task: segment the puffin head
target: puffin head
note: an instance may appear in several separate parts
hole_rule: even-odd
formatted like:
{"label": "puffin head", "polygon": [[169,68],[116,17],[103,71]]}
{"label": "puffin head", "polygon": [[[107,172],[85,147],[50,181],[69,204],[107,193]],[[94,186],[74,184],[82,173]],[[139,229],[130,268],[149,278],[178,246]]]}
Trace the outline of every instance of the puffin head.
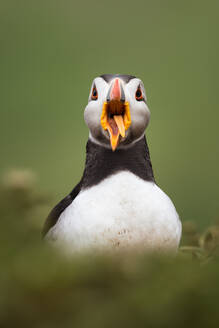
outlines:
{"label": "puffin head", "polygon": [[106,74],[99,77],[95,78],[92,84],[88,102],[84,114],[85,121],[90,131],[90,137],[93,141],[106,147],[111,147],[113,151],[121,147],[130,145],[142,137],[150,119],[150,113],[146,101],[146,95],[144,86],[141,80],[133,76],[127,75],[116,75]]}

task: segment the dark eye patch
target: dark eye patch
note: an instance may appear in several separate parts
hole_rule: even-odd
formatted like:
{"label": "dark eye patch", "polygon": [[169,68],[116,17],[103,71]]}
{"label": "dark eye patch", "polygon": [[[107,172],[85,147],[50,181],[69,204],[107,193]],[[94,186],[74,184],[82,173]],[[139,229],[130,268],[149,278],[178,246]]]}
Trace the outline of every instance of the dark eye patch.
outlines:
{"label": "dark eye patch", "polygon": [[92,90],[91,99],[93,100],[97,100],[98,98],[98,93],[95,85],[94,85]]}
{"label": "dark eye patch", "polygon": [[135,96],[136,100],[139,101],[143,101],[144,99],[142,90],[140,86],[141,85],[139,85],[136,91]]}

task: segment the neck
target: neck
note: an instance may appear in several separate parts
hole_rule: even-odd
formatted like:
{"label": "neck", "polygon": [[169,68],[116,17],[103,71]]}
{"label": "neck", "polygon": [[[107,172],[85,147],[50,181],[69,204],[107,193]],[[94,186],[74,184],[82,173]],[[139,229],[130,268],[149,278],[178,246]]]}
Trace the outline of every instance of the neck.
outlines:
{"label": "neck", "polygon": [[150,181],[155,182],[147,143],[145,136],[141,139],[128,148],[118,149],[114,152],[110,149],[104,147],[95,143],[89,139],[87,143],[86,150],[86,161],[85,168],[82,179],[82,188],[90,187],[97,184],[109,176],[120,171],[126,170],[131,172],[140,178],[146,181]]}

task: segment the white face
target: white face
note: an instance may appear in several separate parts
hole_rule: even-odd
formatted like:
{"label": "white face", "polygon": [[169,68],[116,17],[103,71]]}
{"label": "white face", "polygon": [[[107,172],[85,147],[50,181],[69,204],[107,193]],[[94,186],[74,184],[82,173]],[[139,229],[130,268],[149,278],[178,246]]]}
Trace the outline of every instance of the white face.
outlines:
{"label": "white face", "polygon": [[[103,112],[104,103],[106,103],[110,90],[115,89],[116,81],[122,91],[121,91],[125,97],[125,103],[129,105],[129,110],[131,118],[131,125],[126,129],[124,137],[119,134],[116,148],[124,147],[131,144],[139,139],[143,136],[150,119],[150,112],[146,103],[146,95],[144,86],[141,80],[137,78],[133,78],[126,84],[123,79],[115,76],[108,84],[102,77],[95,78],[92,84],[87,106],[86,106],[84,114],[85,121],[90,131],[90,138],[94,141],[106,147],[111,147],[110,141],[111,141],[110,129],[104,129],[101,123],[101,116]],[[118,116],[122,116],[122,114]]]}

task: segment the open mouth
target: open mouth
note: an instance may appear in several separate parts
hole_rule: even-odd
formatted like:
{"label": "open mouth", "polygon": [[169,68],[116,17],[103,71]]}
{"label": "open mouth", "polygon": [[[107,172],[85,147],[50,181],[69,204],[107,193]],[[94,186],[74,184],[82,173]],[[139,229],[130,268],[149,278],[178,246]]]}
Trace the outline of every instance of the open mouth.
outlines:
{"label": "open mouth", "polygon": [[104,130],[108,130],[112,150],[115,151],[115,150],[119,143],[120,135],[123,139],[125,137],[126,131],[130,127],[131,121],[130,111],[128,102],[123,102],[119,100],[111,100],[107,102],[104,102],[102,111],[101,120],[101,124]]}

